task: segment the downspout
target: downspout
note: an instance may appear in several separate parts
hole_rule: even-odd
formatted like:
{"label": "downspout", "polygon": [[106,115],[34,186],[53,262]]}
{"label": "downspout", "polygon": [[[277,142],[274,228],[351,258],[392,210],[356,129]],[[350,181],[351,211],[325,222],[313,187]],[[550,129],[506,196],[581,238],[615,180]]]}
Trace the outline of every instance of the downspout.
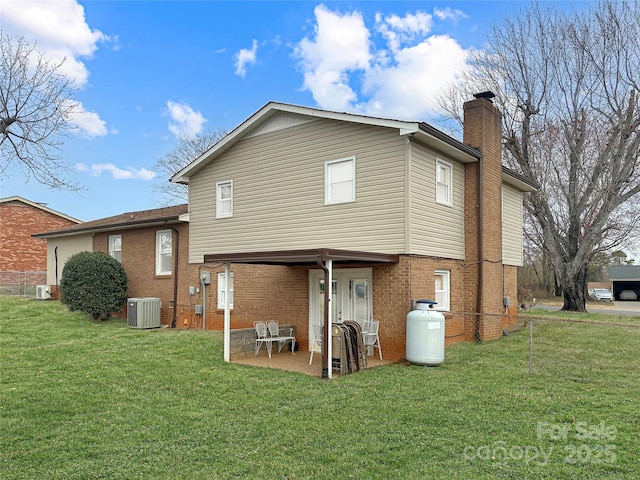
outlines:
{"label": "downspout", "polygon": [[323,270],[324,274],[324,319],[322,349],[322,379],[329,379],[329,368],[328,347],[331,336],[329,330],[329,292],[328,288],[331,288],[328,268],[324,264],[324,252],[317,258],[317,265]]}
{"label": "downspout", "polygon": [[175,233],[175,247],[173,281],[174,279],[173,294],[173,316],[171,326],[172,329],[175,329],[177,324],[177,310],[178,306],[177,302],[178,288],[179,260],[179,231],[175,228],[171,226],[171,230]]}
{"label": "downspout", "polygon": [[483,159],[481,155],[478,161],[478,181],[477,190],[478,212],[478,271],[477,294],[476,316],[474,338],[476,342],[481,342],[481,338],[480,323],[482,320],[481,316],[483,311],[482,305],[483,293],[483,255],[484,251],[483,246],[483,233],[484,229],[483,222],[483,164]]}
{"label": "downspout", "polygon": [[55,293],[58,294],[59,288],[58,266],[58,246],[56,246],[54,250],[55,264],[55,273],[56,285],[56,289]]}

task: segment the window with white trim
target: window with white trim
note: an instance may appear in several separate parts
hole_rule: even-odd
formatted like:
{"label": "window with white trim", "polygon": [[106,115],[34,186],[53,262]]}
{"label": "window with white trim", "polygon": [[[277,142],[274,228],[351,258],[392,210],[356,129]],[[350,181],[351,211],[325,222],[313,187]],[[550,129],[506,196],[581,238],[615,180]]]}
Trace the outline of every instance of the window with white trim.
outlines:
{"label": "window with white trim", "polygon": [[452,165],[449,163],[439,159],[436,159],[436,203],[451,206],[452,204]]}
{"label": "window with white trim", "polygon": [[443,310],[447,311],[450,310],[450,271],[446,270],[435,270],[435,300],[437,303],[436,310]]}
{"label": "window with white trim", "polygon": [[[218,272],[218,309],[224,309],[226,301],[226,276],[225,272]],[[234,275],[232,271],[230,274],[229,295],[229,307],[233,309],[233,301],[234,297],[233,290],[233,283]]]}
{"label": "window with white trim", "polygon": [[216,182],[216,218],[225,218],[233,216],[233,181]]}
{"label": "window with white trim", "polygon": [[156,275],[170,275],[172,272],[172,230],[160,230],[156,232]]}
{"label": "window with white trim", "polygon": [[325,204],[334,204],[351,202],[355,201],[355,157],[325,162]]}
{"label": "window with white trim", "polygon": [[122,244],[121,235],[110,235],[108,239],[108,255],[120,262],[122,261]]}

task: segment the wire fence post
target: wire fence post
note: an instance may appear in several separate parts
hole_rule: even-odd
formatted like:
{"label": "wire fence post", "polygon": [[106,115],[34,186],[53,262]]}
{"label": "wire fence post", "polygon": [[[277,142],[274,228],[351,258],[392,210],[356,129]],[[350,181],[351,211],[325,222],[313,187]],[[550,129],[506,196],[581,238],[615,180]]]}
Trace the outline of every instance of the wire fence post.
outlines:
{"label": "wire fence post", "polygon": [[528,371],[530,375],[532,372],[532,368],[533,346],[533,319],[531,316],[529,319],[529,364]]}

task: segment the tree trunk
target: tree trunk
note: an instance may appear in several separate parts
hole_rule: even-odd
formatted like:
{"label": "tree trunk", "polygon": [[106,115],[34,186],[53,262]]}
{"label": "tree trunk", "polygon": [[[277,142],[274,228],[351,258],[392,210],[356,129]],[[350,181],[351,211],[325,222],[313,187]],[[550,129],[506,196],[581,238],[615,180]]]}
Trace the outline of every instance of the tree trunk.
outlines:
{"label": "tree trunk", "polygon": [[578,270],[571,271],[571,264],[569,264],[565,270],[560,281],[562,289],[564,302],[561,310],[566,311],[586,312],[586,294],[587,266],[578,267]]}

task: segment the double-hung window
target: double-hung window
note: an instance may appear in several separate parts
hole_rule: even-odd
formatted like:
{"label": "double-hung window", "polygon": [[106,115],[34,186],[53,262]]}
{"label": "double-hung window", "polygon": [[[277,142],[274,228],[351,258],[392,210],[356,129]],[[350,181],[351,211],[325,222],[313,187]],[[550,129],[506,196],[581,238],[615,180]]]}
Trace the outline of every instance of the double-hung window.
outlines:
{"label": "double-hung window", "polygon": [[[226,301],[226,276],[225,272],[219,272],[218,275],[218,309],[224,309]],[[230,272],[229,295],[229,307],[233,309],[233,284],[234,274]]]}
{"label": "double-hung window", "polygon": [[120,262],[122,261],[122,244],[121,235],[110,235],[108,239],[108,251],[109,255]]}
{"label": "double-hung window", "polygon": [[355,201],[355,157],[325,162],[325,204],[334,204],[351,202]]}
{"label": "double-hung window", "polygon": [[156,275],[170,275],[172,272],[172,230],[160,230],[156,232]]}
{"label": "double-hung window", "polygon": [[233,182],[231,181],[216,182],[216,218],[225,218],[233,216]]}
{"label": "double-hung window", "polygon": [[450,271],[446,270],[435,270],[435,300],[438,304],[434,307],[438,310],[443,310],[447,311],[450,310]]}
{"label": "double-hung window", "polygon": [[436,164],[436,203],[451,206],[452,204],[452,165],[449,163],[439,159],[437,159]]}

